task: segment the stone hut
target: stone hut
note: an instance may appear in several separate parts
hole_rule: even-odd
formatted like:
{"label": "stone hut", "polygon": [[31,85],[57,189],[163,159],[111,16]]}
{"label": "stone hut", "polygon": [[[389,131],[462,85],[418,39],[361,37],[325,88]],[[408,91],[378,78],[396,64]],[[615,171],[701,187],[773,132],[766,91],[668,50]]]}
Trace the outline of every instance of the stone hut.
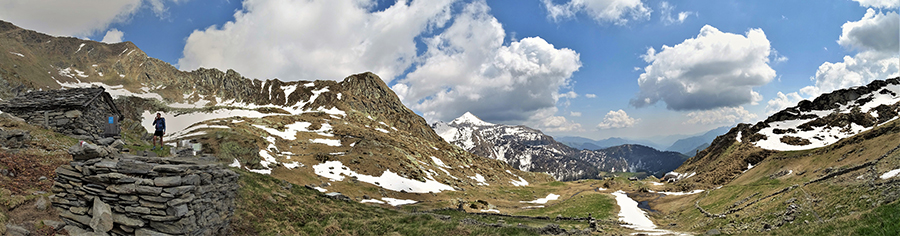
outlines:
{"label": "stone hut", "polygon": [[123,117],[110,96],[103,87],[93,87],[91,88],[74,88],[59,90],[35,91],[4,101],[0,101],[0,111],[14,115],[25,120],[31,124],[46,127],[54,131],[79,139],[96,141],[106,137],[113,137],[119,134],[118,124]]}

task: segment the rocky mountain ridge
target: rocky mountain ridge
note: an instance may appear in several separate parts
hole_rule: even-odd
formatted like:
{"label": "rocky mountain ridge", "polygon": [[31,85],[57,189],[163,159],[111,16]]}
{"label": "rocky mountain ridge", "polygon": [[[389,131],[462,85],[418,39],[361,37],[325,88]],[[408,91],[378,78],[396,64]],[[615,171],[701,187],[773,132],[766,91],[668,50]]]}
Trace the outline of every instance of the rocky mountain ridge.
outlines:
{"label": "rocky mountain ridge", "polygon": [[685,183],[705,185],[719,185],[727,183],[745,171],[779,152],[815,150],[826,152],[848,144],[843,140],[868,139],[880,135],[868,131],[898,119],[900,111],[900,77],[874,81],[867,85],[838,90],[830,93],[823,94],[811,101],[805,100],[792,107],[786,108],[755,124],[740,124],[725,134],[717,137],[710,146],[688,160],[671,174],[673,179],[684,179]]}
{"label": "rocky mountain ridge", "polygon": [[432,124],[432,128],[445,140],[477,155],[503,161],[514,167],[524,171],[545,172],[560,180],[570,180],[598,178],[601,172],[628,172],[647,171],[652,174],[661,176],[681,164],[687,157],[675,152],[661,152],[647,146],[627,144],[598,150],[579,150],[563,144],[537,130],[524,126],[517,126],[494,124],[483,121],[470,113],[466,113],[460,117],[448,123],[438,122]]}
{"label": "rocky mountain ridge", "polygon": [[101,86],[114,97],[125,117],[124,130],[148,130],[154,113],[159,112],[166,116],[168,129],[165,139],[172,144],[185,140],[193,140],[203,144],[204,149],[236,167],[274,176],[302,185],[320,186],[331,189],[353,189],[358,181],[395,192],[390,196],[416,199],[422,197],[411,193],[455,191],[478,185],[524,185],[552,180],[549,176],[519,171],[501,162],[475,156],[443,141],[427,124],[424,119],[409,110],[379,77],[371,73],[352,75],[341,81],[281,81],[277,79],[260,80],[247,78],[232,70],[200,69],[188,72],[179,70],[165,62],[149,57],[131,42],[109,44],[72,38],[50,36],[17,27],[7,22],[0,22],[0,51],[10,53],[0,53],[0,85],[0,99],[8,99],[29,90],[38,90]]}

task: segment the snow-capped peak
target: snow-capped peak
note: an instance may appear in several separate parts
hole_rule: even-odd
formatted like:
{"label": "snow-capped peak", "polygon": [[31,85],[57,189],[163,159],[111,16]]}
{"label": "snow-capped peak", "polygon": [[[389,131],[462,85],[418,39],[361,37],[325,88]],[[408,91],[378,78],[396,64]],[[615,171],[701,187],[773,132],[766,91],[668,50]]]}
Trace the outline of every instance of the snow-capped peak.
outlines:
{"label": "snow-capped peak", "polygon": [[468,124],[476,126],[492,126],[496,124],[489,123],[482,120],[469,112],[466,112],[466,113],[450,122],[449,124],[451,125],[455,125]]}

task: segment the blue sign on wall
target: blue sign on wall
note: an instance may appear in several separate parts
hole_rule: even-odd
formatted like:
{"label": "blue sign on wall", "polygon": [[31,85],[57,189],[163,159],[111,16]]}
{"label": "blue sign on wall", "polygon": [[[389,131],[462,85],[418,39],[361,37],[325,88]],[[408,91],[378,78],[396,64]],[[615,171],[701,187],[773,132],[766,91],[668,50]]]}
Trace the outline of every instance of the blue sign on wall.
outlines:
{"label": "blue sign on wall", "polygon": [[110,124],[114,124],[114,117],[109,117],[108,119],[108,123]]}

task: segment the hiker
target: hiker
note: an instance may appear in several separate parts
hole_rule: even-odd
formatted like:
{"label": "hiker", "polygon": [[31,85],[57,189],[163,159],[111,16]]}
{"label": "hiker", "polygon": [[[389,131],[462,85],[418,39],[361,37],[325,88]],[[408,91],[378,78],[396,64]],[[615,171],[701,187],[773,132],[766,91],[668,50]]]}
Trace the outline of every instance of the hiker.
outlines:
{"label": "hiker", "polygon": [[156,148],[156,143],[157,139],[159,140],[160,148],[161,150],[163,146],[163,136],[165,133],[166,128],[165,119],[161,117],[161,113],[157,113],[152,125],[155,127],[155,131],[152,138],[153,146],[154,147],[150,150],[155,150]]}

